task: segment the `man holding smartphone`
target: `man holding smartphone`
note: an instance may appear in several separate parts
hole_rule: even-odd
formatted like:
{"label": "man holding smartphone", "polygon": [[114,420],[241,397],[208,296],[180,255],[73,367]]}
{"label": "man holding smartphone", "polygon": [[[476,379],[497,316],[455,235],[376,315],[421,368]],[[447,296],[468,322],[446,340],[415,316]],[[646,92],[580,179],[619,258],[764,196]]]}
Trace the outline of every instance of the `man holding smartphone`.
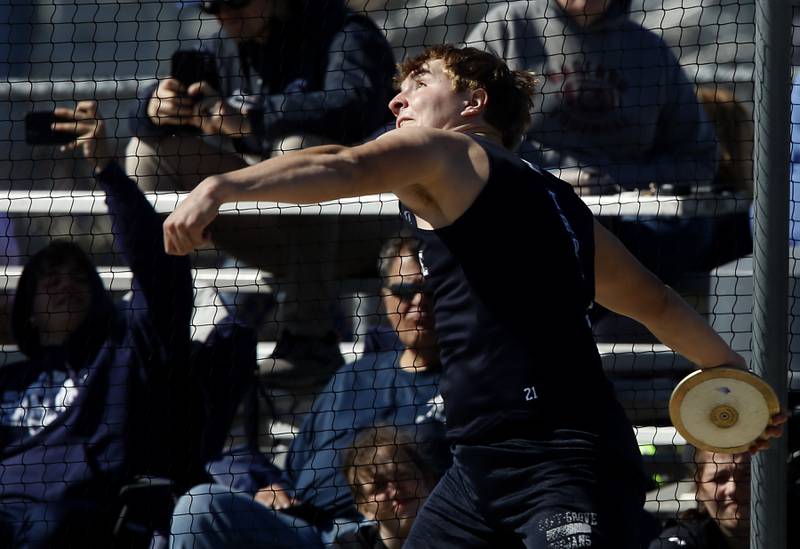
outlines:
{"label": "man holding smartphone", "polygon": [[[179,68],[148,92],[137,118],[136,134],[127,151],[126,171],[146,190],[191,190],[207,176],[235,170],[291,150],[327,143],[354,144],[367,138],[387,121],[383,107],[390,96],[394,64],[391,49],[379,29],[365,16],[351,12],[342,0],[319,2],[312,0],[203,0],[200,9],[218,19],[222,32],[215,51],[218,85],[209,77],[190,83]],[[275,231],[271,220],[248,215],[223,218],[211,229],[213,245],[237,259],[275,274],[285,297],[278,311],[280,331],[269,385],[307,394],[310,387],[321,386],[342,363],[334,328],[335,299],[331,287],[337,273],[338,224],[336,220],[300,219],[287,231]],[[277,223],[284,227],[289,220],[277,217]]]}

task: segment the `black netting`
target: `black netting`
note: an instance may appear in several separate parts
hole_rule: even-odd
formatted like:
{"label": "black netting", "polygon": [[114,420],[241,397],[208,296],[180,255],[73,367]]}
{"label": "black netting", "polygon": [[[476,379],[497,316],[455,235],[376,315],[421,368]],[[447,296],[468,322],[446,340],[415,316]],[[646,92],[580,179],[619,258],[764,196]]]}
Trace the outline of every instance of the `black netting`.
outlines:
{"label": "black netting", "polygon": [[[556,307],[550,284],[558,284],[554,226],[540,220],[544,209],[511,193],[486,224],[515,227],[502,243],[482,235],[450,253],[490,259],[492,275],[466,262],[465,286],[455,289],[435,280],[399,212],[398,194],[439,228],[456,221],[425,175],[429,160],[400,155],[408,182],[398,188],[397,166],[343,153],[390,130],[407,97],[396,100],[395,65],[437,44],[467,45],[503,58],[511,69],[536,73],[530,127],[516,153],[570,184],[600,224],[691,305],[748,362],[752,359],[754,87],[756,45],[755,0],[543,0],[519,2],[464,0],[218,0],[173,2],[146,0],[0,0],[0,316],[0,547],[196,546],[400,547],[420,509],[451,463],[442,386],[453,400],[484,387],[488,393],[469,402],[482,426],[468,428],[457,461],[418,529],[419,546],[465,546],[513,547],[522,535],[536,547],[586,547],[596,526],[623,548],[638,530],[642,547],[678,546],[690,538],[748,537],[749,468],[745,457],[696,453],[669,421],[669,395],[695,365],[663,344],[644,325],[609,310],[615,305],[659,325],[645,296],[602,278],[625,270],[594,268],[576,204],[558,211],[573,240],[588,291],[598,279],[598,301],[588,313],[604,372],[636,433],[645,481],[619,439],[608,449],[591,437],[614,422],[589,365],[572,363],[585,324],[553,337],[568,314]],[[165,255],[161,222],[190,191],[249,177],[269,159],[286,178],[266,178],[278,191],[243,194],[226,204],[189,257]],[[475,362],[518,381],[503,359],[523,355],[534,372],[519,392],[525,402],[544,402],[537,415],[520,411]],[[575,427],[602,463],[580,481],[585,461],[562,433]],[[441,357],[433,321],[435,300],[466,295],[472,292],[443,322]],[[47,114],[56,110],[81,139],[58,141]],[[790,303],[790,406],[795,405],[795,311]],[[324,189],[292,185],[304,169],[331,184]],[[791,191],[795,186],[796,107],[800,98],[793,87]],[[549,482],[564,486],[564,508],[546,505]],[[644,512],[624,506],[632,490],[645,486]],[[462,359],[473,378],[450,377]],[[596,507],[584,506],[585,494],[603,493]],[[607,418],[608,425],[586,427],[588,417]],[[797,237],[791,197],[790,244]],[[348,171],[363,161],[375,174]],[[569,200],[552,190],[555,207]],[[791,453],[788,481],[796,481]]]}

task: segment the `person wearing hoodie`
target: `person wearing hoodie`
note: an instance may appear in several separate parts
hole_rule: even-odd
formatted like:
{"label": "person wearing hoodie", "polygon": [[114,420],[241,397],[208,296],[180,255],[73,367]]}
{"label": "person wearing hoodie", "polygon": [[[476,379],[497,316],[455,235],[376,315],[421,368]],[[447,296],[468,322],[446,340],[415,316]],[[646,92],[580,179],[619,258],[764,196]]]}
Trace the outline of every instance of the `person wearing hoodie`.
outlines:
{"label": "person wearing hoodie", "polygon": [[59,108],[54,112],[68,121],[55,124],[54,130],[78,133],[78,139],[67,146],[93,164],[97,181],[106,194],[118,251],[126,257],[134,276],[133,299],[114,305],[87,253],[70,241],[54,241],[31,257],[20,278],[12,312],[12,328],[17,344],[28,360],[0,367],[0,547],[108,547],[119,508],[119,488],[139,474],[179,477],[188,472],[183,448],[189,448],[180,428],[187,417],[184,394],[190,344],[189,329],[192,299],[189,259],[171,257],[162,252],[162,221],[137,187],[123,172],[108,152],[94,102],[80,102],[75,110]]}
{"label": "person wearing hoodie", "polygon": [[[694,86],[665,42],[655,33],[629,19],[630,0],[540,0],[536,1],[497,2],[466,39],[467,45],[488,51],[506,60],[511,69],[533,71],[539,79],[539,92],[534,97],[531,125],[519,148],[521,156],[573,185],[580,194],[592,195],[634,190],[678,193],[712,185],[717,167],[717,144],[715,133],[695,95]],[[672,285],[685,271],[710,269],[706,263],[712,244],[711,218],[653,218],[632,216],[602,220],[648,268]]]}
{"label": "person wearing hoodie", "polygon": [[[126,170],[146,190],[190,190],[207,176],[231,171],[290,150],[327,143],[353,144],[364,140],[388,121],[383,107],[391,96],[394,67],[393,54],[384,36],[369,18],[346,8],[344,0],[203,0],[199,7],[219,21],[223,34],[207,48],[217,55],[218,83],[198,82],[186,87],[173,77],[163,79],[148,91],[135,120],[137,135],[128,146]],[[342,363],[334,323],[336,304],[332,283],[337,273],[338,226],[336,222],[293,223],[287,237],[251,217],[231,216],[212,227],[214,246],[245,263],[274,273],[285,297],[278,309],[279,334],[269,386],[310,395],[310,388],[319,388]]]}

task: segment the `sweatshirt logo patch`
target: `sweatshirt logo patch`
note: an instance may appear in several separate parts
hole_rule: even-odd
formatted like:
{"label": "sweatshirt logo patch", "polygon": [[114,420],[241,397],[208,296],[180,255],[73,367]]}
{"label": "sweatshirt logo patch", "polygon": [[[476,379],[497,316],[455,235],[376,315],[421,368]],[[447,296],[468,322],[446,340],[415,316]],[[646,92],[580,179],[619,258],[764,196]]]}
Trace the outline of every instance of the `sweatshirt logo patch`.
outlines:
{"label": "sweatshirt logo patch", "polygon": [[301,93],[307,91],[309,87],[309,83],[306,79],[302,78],[298,78],[290,82],[286,87],[284,92],[288,94],[293,93]]}
{"label": "sweatshirt logo patch", "polygon": [[4,391],[0,403],[0,424],[12,427],[22,427],[27,428],[29,436],[33,436],[46,427],[72,406],[79,394],[82,385],[86,378],[85,372],[76,380],[69,377],[66,373],[59,371],[41,373],[37,380],[22,391]]}
{"label": "sweatshirt logo patch", "polygon": [[562,125],[577,131],[587,132],[600,131],[607,133],[611,129],[624,127],[626,123],[620,116],[621,96],[627,87],[627,83],[617,70],[608,68],[601,64],[597,65],[590,61],[566,62],[559,70],[546,76],[551,81],[560,82],[560,94],[554,94],[553,101],[557,101],[561,104],[546,106],[544,110],[552,116],[559,116]]}
{"label": "sweatshirt logo patch", "polygon": [[442,395],[438,394],[427,401],[423,408],[424,413],[418,414],[415,419],[415,423],[419,424],[430,420],[442,423],[446,423],[445,416],[445,403]]}
{"label": "sweatshirt logo patch", "polygon": [[419,250],[418,251],[418,259],[423,277],[428,277],[429,275],[429,271],[425,263],[422,249],[421,249]]}

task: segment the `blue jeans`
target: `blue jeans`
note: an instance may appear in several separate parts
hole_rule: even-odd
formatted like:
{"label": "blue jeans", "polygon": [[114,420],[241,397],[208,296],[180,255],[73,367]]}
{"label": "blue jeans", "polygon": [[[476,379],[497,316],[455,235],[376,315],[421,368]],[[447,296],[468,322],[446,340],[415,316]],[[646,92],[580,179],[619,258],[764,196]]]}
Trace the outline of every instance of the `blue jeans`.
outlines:
{"label": "blue jeans", "polygon": [[172,519],[170,546],[175,549],[193,548],[256,547],[285,548],[323,548],[318,531],[305,521],[267,507],[256,501],[249,494],[232,492],[230,488],[217,484],[202,484],[194,487],[177,502]]}

